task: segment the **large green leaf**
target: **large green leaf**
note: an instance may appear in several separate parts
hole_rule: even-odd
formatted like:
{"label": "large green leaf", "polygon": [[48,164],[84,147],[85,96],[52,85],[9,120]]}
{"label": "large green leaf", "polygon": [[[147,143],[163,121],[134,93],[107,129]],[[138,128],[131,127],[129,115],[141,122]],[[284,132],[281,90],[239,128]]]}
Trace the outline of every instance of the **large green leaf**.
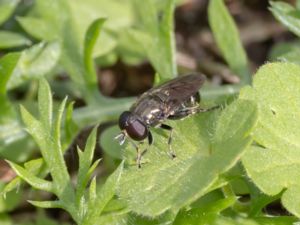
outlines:
{"label": "large green leaf", "polygon": [[[205,113],[188,118],[183,121],[169,122],[174,128],[174,140],[172,145],[177,155],[177,159],[171,160],[167,153],[167,139],[163,137],[161,132],[155,132],[154,137],[155,143],[144,157],[142,168],[138,169],[136,165],[128,165],[122,177],[119,188],[119,194],[121,198],[126,200],[130,209],[139,214],[150,216],[154,216],[162,213],[171,208],[177,210],[191,203],[209,191],[209,188],[218,180],[218,176],[228,170],[238,161],[245,149],[251,141],[250,133],[256,121],[257,116],[256,107],[251,101],[236,101],[222,112],[219,118],[217,116],[220,112]],[[133,153],[136,151],[128,146],[127,151]],[[127,155],[128,161],[133,160],[132,155]]]}
{"label": "large green leaf", "polygon": [[256,185],[265,193],[269,195],[275,195],[283,191],[282,201],[284,206],[292,213],[300,217],[300,201],[299,197],[300,177],[300,119],[299,115],[300,111],[300,66],[290,63],[271,63],[262,67],[255,76],[252,88],[246,88],[242,90],[240,98],[253,100],[257,102],[259,113],[258,123],[254,133],[254,139],[260,146],[250,146],[243,158],[243,162],[248,174]]}

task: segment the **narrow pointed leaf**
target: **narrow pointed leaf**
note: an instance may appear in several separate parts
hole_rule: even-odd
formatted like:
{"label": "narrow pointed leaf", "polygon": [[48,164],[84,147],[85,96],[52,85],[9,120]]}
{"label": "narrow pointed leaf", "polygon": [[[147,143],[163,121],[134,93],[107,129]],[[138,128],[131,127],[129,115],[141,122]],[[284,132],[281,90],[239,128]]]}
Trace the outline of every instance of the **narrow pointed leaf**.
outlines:
{"label": "narrow pointed leaf", "polygon": [[62,151],[60,141],[61,143],[61,127],[62,119],[65,108],[67,101],[67,97],[65,97],[63,101],[61,103],[58,109],[57,113],[53,126],[53,136],[55,141],[56,139],[56,145],[60,151]]}
{"label": "narrow pointed leaf", "polygon": [[37,207],[44,208],[60,208],[64,209],[65,208],[63,204],[59,201],[37,201],[29,200],[28,202],[33,205]]}
{"label": "narrow pointed leaf", "polygon": [[51,182],[41,179],[35,176],[28,171],[22,167],[12,162],[8,161],[8,162],[10,165],[18,175],[32,186],[37,189],[42,190],[53,193],[55,193],[55,190]]}
{"label": "narrow pointed leaf", "polygon": [[97,183],[96,182],[96,177],[94,177],[91,181],[89,188],[89,200],[90,202],[94,202],[95,201],[97,197],[96,189],[97,185],[96,187]]}
{"label": "narrow pointed leaf", "polygon": [[[82,225],[91,224],[95,224],[97,221],[104,208],[107,204],[113,197],[115,194],[117,185],[118,185],[121,175],[123,171],[123,167],[124,163],[122,162],[112,175],[109,176],[104,185],[98,193],[96,198],[94,201],[90,201],[89,210],[87,214],[82,223]],[[90,189],[90,199],[94,199],[95,197],[94,198],[95,183],[92,183],[92,185]]]}
{"label": "narrow pointed leaf", "polygon": [[241,83],[251,83],[251,76],[248,66],[247,57],[245,51],[243,47],[240,39],[238,30],[231,15],[229,13],[224,3],[224,0],[210,0],[209,3],[208,13],[210,26],[212,30],[217,44],[220,49],[223,56],[226,61],[229,65],[232,70],[241,78]]}
{"label": "narrow pointed leaf", "polygon": [[90,134],[87,141],[84,152],[79,151],[79,168],[77,182],[77,194],[76,192],[77,204],[83,195],[87,185],[90,178],[90,172],[89,174],[90,165],[92,164],[92,160],[94,155],[94,151],[96,143],[96,141],[97,127],[95,127]]}
{"label": "narrow pointed leaf", "polygon": [[[70,102],[72,103],[69,103],[66,110],[65,121],[65,127],[64,125],[65,130],[65,134],[66,144],[69,145],[78,131],[78,127],[75,123],[73,119],[73,108],[74,102]],[[66,147],[67,148],[63,148],[63,150],[68,148]]]}
{"label": "narrow pointed leaf", "polygon": [[0,49],[5,49],[18,47],[26,45],[30,45],[31,43],[31,41],[24,36],[18,33],[16,33],[9,31],[0,31]]}
{"label": "narrow pointed leaf", "polygon": [[274,1],[270,1],[271,7],[270,9],[272,13],[275,17],[278,20],[292,32],[298,36],[299,38],[300,36],[300,24],[299,11],[296,10],[293,6],[288,3],[281,1],[276,2]]}
{"label": "narrow pointed leaf", "polygon": [[6,89],[7,83],[14,70],[21,55],[20,53],[9,53],[0,59],[0,78],[1,76],[0,83],[0,94],[3,95],[6,93]]}
{"label": "narrow pointed leaf", "polygon": [[21,113],[22,119],[26,126],[28,131],[30,134],[34,139],[38,145],[42,147],[46,147],[47,146],[46,142],[47,136],[47,134],[45,134],[45,131],[41,123],[34,117],[21,105],[20,109]]}
{"label": "narrow pointed leaf", "polygon": [[88,84],[91,85],[96,85],[97,83],[97,76],[93,59],[93,50],[103,25],[106,19],[102,18],[95,20],[89,27],[85,35],[84,48],[84,64],[87,72],[86,79]]}
{"label": "narrow pointed leaf", "polygon": [[53,105],[52,100],[52,94],[48,83],[45,79],[41,79],[39,83],[38,98],[39,114],[41,122],[45,129],[46,130],[51,130],[52,117],[52,113],[53,109],[52,110]]}

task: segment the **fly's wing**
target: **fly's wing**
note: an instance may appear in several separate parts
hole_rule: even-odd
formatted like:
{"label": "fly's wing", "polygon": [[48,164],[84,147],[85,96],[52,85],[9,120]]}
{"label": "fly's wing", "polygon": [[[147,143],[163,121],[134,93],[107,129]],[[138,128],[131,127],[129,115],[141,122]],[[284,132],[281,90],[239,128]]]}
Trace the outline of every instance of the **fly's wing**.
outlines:
{"label": "fly's wing", "polygon": [[139,97],[135,104],[131,107],[133,111],[141,111],[145,107],[145,103],[152,99],[157,101],[157,103],[162,104],[168,112],[172,112],[174,110],[187,100],[192,96],[197,93],[197,92],[203,84],[206,79],[204,75],[200,74],[189,74],[191,75],[180,76],[163,84],[153,88],[149,90]]}

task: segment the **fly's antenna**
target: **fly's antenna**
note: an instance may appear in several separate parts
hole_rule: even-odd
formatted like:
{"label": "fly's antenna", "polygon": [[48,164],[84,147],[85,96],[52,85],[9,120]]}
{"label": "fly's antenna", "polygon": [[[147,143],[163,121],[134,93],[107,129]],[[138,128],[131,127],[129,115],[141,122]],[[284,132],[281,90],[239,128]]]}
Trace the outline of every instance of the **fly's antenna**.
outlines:
{"label": "fly's antenna", "polygon": [[123,145],[125,141],[126,137],[125,131],[124,133],[122,130],[122,132],[118,134],[118,135],[113,138],[118,141],[120,145]]}

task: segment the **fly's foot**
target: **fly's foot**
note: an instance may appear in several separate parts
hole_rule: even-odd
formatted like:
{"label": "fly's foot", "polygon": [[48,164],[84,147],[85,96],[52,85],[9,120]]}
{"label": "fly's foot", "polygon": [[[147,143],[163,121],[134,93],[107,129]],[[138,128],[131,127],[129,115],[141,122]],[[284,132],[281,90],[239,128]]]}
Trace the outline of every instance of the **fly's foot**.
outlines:
{"label": "fly's foot", "polygon": [[172,160],[173,159],[177,158],[176,157],[176,154],[175,153],[171,153]]}
{"label": "fly's foot", "polygon": [[175,159],[176,157],[176,156],[175,152],[171,149],[169,149],[168,155],[172,158],[170,159]]}
{"label": "fly's foot", "polygon": [[145,150],[141,152],[139,150],[136,158],[136,163],[139,169],[141,168],[142,161],[141,163],[141,161],[143,156],[147,151],[147,149],[145,149]]}

